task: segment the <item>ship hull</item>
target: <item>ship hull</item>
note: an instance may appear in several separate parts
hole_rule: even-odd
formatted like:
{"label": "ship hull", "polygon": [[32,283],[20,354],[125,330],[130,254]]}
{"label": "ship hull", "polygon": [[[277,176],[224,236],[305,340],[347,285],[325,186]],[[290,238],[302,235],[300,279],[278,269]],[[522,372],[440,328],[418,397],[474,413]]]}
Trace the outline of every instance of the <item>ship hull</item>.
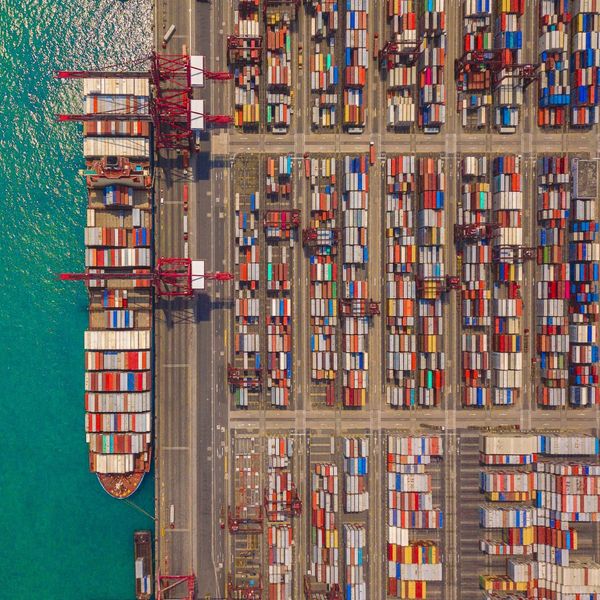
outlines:
{"label": "ship hull", "polygon": [[134,494],[140,486],[146,473],[144,472],[134,472],[125,474],[101,474],[97,473],[98,480],[103,489],[112,497],[119,499],[124,499],[128,498]]}

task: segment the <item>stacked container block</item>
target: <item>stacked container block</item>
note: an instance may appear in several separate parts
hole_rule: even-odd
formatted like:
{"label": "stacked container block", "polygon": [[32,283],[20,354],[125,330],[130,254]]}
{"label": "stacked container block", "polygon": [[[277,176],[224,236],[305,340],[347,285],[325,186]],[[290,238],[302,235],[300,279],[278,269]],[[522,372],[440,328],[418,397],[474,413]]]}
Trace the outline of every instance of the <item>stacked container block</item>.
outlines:
{"label": "stacked container block", "polygon": [[238,4],[239,8],[234,14],[234,35],[240,37],[242,46],[236,54],[236,58],[233,65],[234,85],[234,102],[235,106],[234,117],[235,126],[242,128],[258,128],[260,121],[260,98],[261,58],[260,43],[260,20],[259,1],[247,2],[239,0]]}
{"label": "stacked container block", "polygon": [[330,129],[335,127],[338,120],[337,116],[339,92],[339,68],[336,57],[336,37],[339,27],[339,0],[310,0],[311,53],[309,58],[312,105],[312,128],[323,128]]}
{"label": "stacked container block", "polygon": [[292,254],[295,242],[293,229],[286,229],[284,221],[287,215],[284,211],[291,208],[293,164],[292,157],[288,155],[266,158],[266,191],[269,222],[265,224],[265,234],[267,245],[267,313],[266,317],[267,337],[267,388],[272,406],[280,408],[289,406],[292,383],[292,315],[291,282]]}
{"label": "stacked container block", "polygon": [[266,26],[266,58],[267,80],[266,117],[267,127],[273,131],[286,132],[291,123],[291,100],[290,91],[292,82],[291,49],[291,21],[290,6],[281,6],[267,7],[265,12]]}
{"label": "stacked container block", "polygon": [[417,303],[418,331],[417,348],[417,374],[418,380],[417,403],[422,406],[437,406],[441,404],[445,382],[445,354],[443,348],[444,318],[444,304],[439,290],[445,279],[444,246],[446,242],[446,231],[444,222],[445,210],[445,177],[443,161],[438,158],[424,157],[419,159],[419,208],[417,216],[417,257],[419,285],[421,289]]}
{"label": "stacked container block", "polygon": [[537,327],[536,348],[539,356],[540,384],[537,388],[537,403],[543,406],[566,406],[568,391],[569,325],[568,309],[569,295],[568,269],[566,260],[567,244],[567,226],[571,202],[570,171],[568,158],[564,155],[555,157],[543,157],[538,159],[538,211],[539,237],[537,253],[536,310]]}
{"label": "stacked container block", "polygon": [[[523,45],[521,25],[521,19],[525,6],[525,0],[499,0],[498,5],[498,10],[494,45],[496,49],[502,49],[502,61],[503,65],[523,64]],[[499,83],[494,90],[494,126],[502,132],[514,132],[519,122],[519,111],[523,101],[523,82],[516,72],[509,68],[503,68],[497,75]]]}
{"label": "stacked container block", "polygon": [[[368,164],[366,155],[344,157],[344,178],[342,203],[343,245],[343,270],[342,275],[343,297],[350,300],[368,300],[367,264],[368,260],[367,236],[368,230],[369,184]],[[344,407],[362,407],[366,405],[368,381],[368,348],[369,316],[348,316],[342,319],[343,334],[342,339],[342,382]]]}
{"label": "stacked container block", "polygon": [[292,597],[293,573],[293,551],[294,529],[291,517],[291,511],[295,488],[292,478],[291,467],[291,462],[293,454],[293,443],[292,438],[279,437],[270,437],[267,441],[267,472],[268,484],[265,501],[266,515],[269,522],[267,529],[267,539],[269,563],[268,568],[268,600],[286,600]]}
{"label": "stacked container block", "polygon": [[441,458],[443,454],[442,438],[438,436],[411,436],[403,437],[388,435],[387,460],[388,528],[387,547],[388,562],[387,591],[388,596],[402,598],[427,598],[427,582],[442,581],[442,564],[438,546],[435,541],[422,538],[424,529],[438,530],[442,528],[443,520],[441,509],[434,507],[431,476],[427,471],[433,460]]}
{"label": "stacked container block", "polygon": [[345,549],[345,567],[344,571],[345,583],[345,598],[348,600],[367,600],[367,585],[365,580],[367,531],[364,523],[345,523],[343,526]]}
{"label": "stacked container block", "polygon": [[445,0],[424,0],[419,3],[420,9],[420,16],[421,52],[419,58],[419,112],[418,119],[419,125],[424,131],[437,133],[445,122],[446,116],[445,57],[447,40],[446,23],[446,11]]}
{"label": "stacked container block", "polygon": [[566,124],[568,116],[567,112],[570,101],[569,60],[569,24],[571,20],[571,13],[569,9],[569,0],[539,0],[539,43],[540,76],[538,84],[539,95],[538,118],[538,126],[543,127],[560,127]]}
{"label": "stacked container block", "polygon": [[[593,436],[556,434],[544,435],[531,434],[517,435],[485,435],[480,439],[481,461],[488,465],[512,465],[513,469],[487,470],[481,472],[481,490],[493,504],[486,504],[480,508],[480,526],[485,529],[487,537],[480,542],[480,549],[487,554],[507,556],[507,575],[480,575],[480,585],[486,591],[523,592],[530,599],[569,600],[573,598],[596,598],[600,577],[600,565],[590,561],[582,562],[571,556],[578,548],[578,531],[572,526],[572,522],[592,522],[600,520],[600,467],[597,463],[600,441]],[[560,459],[573,461],[574,457],[585,457],[593,462],[562,462]],[[495,504],[514,501],[520,504],[499,505]]]}
{"label": "stacked container block", "polygon": [[[261,368],[260,329],[261,303],[259,293],[260,267],[259,222],[260,195],[258,191],[248,194],[235,193],[235,223],[234,227],[235,243],[234,253],[235,271],[235,292],[234,359],[235,365],[240,367],[245,375],[252,376]],[[237,407],[249,407],[249,391],[246,387],[235,390],[235,402]]]}
{"label": "stacked container block", "polygon": [[369,0],[346,0],[345,25],[344,98],[343,123],[348,132],[357,131],[362,132],[366,123],[366,88],[367,72],[369,64],[369,55],[367,33],[369,6]]}
{"label": "stacked container block", "polygon": [[600,121],[600,108],[599,103],[600,79],[600,3],[596,0],[574,0],[573,5],[571,71],[572,109],[571,110],[571,125],[579,127],[588,127]]}
{"label": "stacked container block", "polygon": [[591,406],[600,403],[598,369],[599,353],[598,340],[599,298],[599,271],[600,249],[598,234],[599,225],[596,198],[573,198],[571,204],[568,248],[569,262],[570,297],[569,318],[569,401],[574,406]]}
{"label": "stacked container block", "polygon": [[[492,247],[490,238],[477,236],[463,239],[460,245],[462,258],[462,269],[461,308],[462,320],[461,353],[463,377],[462,402],[465,406],[483,407],[491,404],[491,364],[490,353],[491,307],[491,277]],[[488,159],[484,156],[467,156],[462,159],[461,201],[458,218],[458,226],[469,226],[480,232],[490,226],[491,200]]]}
{"label": "stacked container block", "polygon": [[318,463],[313,465],[311,495],[311,540],[312,548],[310,562],[310,572],[317,582],[324,583],[329,585],[340,584],[339,569],[339,540],[337,520],[339,490],[339,483],[337,466],[329,463]]}
{"label": "stacked container block", "polygon": [[310,322],[311,378],[314,383],[325,386],[326,404],[333,405],[335,401],[335,384],[338,368],[337,338],[338,316],[338,277],[336,213],[338,209],[338,196],[336,174],[336,158],[307,159],[309,172],[311,200],[311,211],[310,228],[315,230],[318,244],[310,247],[309,254],[310,268]]}
{"label": "stacked container block", "polygon": [[401,53],[390,53],[385,59],[384,65],[387,76],[387,126],[392,129],[405,129],[411,127],[416,119],[416,112],[415,95],[417,79],[417,68],[414,58],[418,51],[419,41],[417,35],[417,16],[415,8],[415,0],[387,0],[387,15],[389,31],[388,40],[398,48]]}
{"label": "stacked container block", "polygon": [[520,283],[523,279],[522,246],[523,241],[522,218],[522,191],[520,157],[512,155],[493,158],[493,221],[498,224],[498,235],[494,240],[494,263],[496,278],[494,283],[492,299],[493,331],[492,354],[492,403],[498,405],[512,405],[518,400],[522,384],[521,320],[523,309],[523,301],[521,296]]}
{"label": "stacked container block", "polygon": [[416,158],[412,156],[393,156],[387,158],[386,165],[385,214],[386,264],[386,308],[385,312],[387,333],[386,367],[387,391],[387,402],[393,407],[408,407],[416,405],[417,332],[416,313],[416,297],[415,264],[417,259],[416,228],[414,223],[416,198]]}
{"label": "stacked container block", "polygon": [[[486,127],[489,121],[489,108],[492,103],[491,84],[492,72],[487,68],[482,70],[476,69],[461,72],[457,84],[457,89],[459,94],[458,107],[461,113],[463,127]],[[491,50],[493,46],[492,21],[492,0],[463,0],[463,53],[467,52]]]}
{"label": "stacked container block", "polygon": [[[86,273],[139,273],[147,279],[133,280],[93,280],[88,282],[89,304],[89,321],[84,337],[85,363],[85,429],[89,452],[89,469],[102,477],[124,477],[149,471],[153,421],[151,409],[152,379],[151,360],[153,292],[148,274],[152,264],[152,223],[149,166],[148,154],[138,156],[139,163],[130,162],[131,170],[138,169],[141,176],[121,176],[118,185],[109,183],[105,177],[88,176],[87,181],[87,225],[84,232]],[[148,79],[86,78],[83,85],[84,112],[89,115],[113,112],[116,118],[121,115],[147,115],[150,91]],[[149,139],[149,128],[141,128],[135,120],[129,121],[130,129],[125,131],[113,121],[87,121],[84,130],[84,147],[90,146],[88,141],[101,134],[110,154],[122,158],[122,144],[132,137]],[[101,480],[102,485],[113,495],[130,495],[136,488],[125,479],[119,479],[123,489],[112,485],[110,479]],[[96,163],[87,160],[86,167],[96,173]]]}
{"label": "stacked container block", "polygon": [[360,513],[369,509],[368,472],[369,442],[367,438],[343,438],[344,450],[344,484],[345,490],[344,505],[346,513]]}

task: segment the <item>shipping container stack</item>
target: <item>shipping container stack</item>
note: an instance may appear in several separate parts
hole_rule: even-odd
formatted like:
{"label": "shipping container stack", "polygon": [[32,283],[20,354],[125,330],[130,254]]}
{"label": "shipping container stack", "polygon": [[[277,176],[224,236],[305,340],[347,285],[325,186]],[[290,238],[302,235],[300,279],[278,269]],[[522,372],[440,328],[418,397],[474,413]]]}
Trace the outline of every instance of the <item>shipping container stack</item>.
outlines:
{"label": "shipping container stack", "polygon": [[417,69],[415,58],[419,44],[417,33],[417,16],[415,8],[415,0],[387,0],[388,39],[391,43],[396,44],[401,53],[388,53],[383,65],[387,78],[387,126],[391,129],[408,129],[413,125],[416,119],[416,107],[415,98],[417,79]]}
{"label": "shipping container stack", "polygon": [[[481,489],[489,503],[480,508],[480,526],[486,530],[486,538],[479,543],[483,553],[507,557],[506,574],[481,574],[480,586],[487,591],[525,593],[527,598],[543,600],[570,600],[574,598],[591,598],[597,600],[600,581],[600,564],[572,554],[578,550],[580,532],[571,524],[600,521],[600,466],[598,460],[600,441],[596,437],[584,434],[509,434],[488,434],[480,439],[480,459],[488,467],[481,472]],[[503,465],[493,471],[489,465]]]}
{"label": "shipping container stack", "polygon": [[568,249],[570,275],[569,340],[570,344],[569,387],[569,400],[571,405],[580,407],[600,404],[599,371],[598,321],[599,317],[599,272],[600,250],[598,211],[596,198],[576,198],[574,192],[571,204]]}
{"label": "shipping container stack", "polygon": [[230,535],[231,561],[232,568],[231,577],[233,598],[248,598],[252,595],[243,595],[262,587],[263,581],[261,576],[262,566],[264,529],[263,510],[263,496],[261,482],[263,453],[260,442],[255,437],[234,436],[233,445],[231,505],[228,510],[228,521],[227,525]]}
{"label": "shipping container stack", "polygon": [[417,258],[417,250],[414,219],[416,206],[416,156],[389,156],[386,161],[386,231],[386,308],[385,312],[387,332],[386,369],[387,387],[386,385],[387,403],[394,407],[410,407],[416,405],[417,391],[416,379],[417,359],[417,342],[415,265]]}
{"label": "shipping container stack", "polygon": [[[259,223],[260,197],[258,177],[258,165],[241,162],[235,165],[236,181],[252,173],[252,166],[256,176],[236,191],[234,197],[235,207],[234,236],[235,240],[234,255],[235,302],[234,345],[234,367],[240,369],[244,377],[254,377],[261,368],[261,350],[260,345],[261,331],[260,266],[261,259],[260,254],[259,234],[261,223]],[[238,387],[234,389],[235,406],[248,409],[251,400],[258,401],[258,395],[256,390],[245,387]]]}
{"label": "shipping container stack", "polygon": [[[490,238],[467,237],[466,233],[459,246],[462,258],[462,285],[461,294],[462,334],[461,339],[462,377],[462,402],[464,406],[484,407],[491,404],[491,365],[489,348],[490,344],[491,318],[491,275],[492,247]],[[462,227],[470,226],[480,230],[490,226],[491,204],[491,196],[488,158],[484,156],[464,156],[461,165],[461,199],[458,210],[458,224]]]}
{"label": "shipping container stack", "polygon": [[356,437],[346,437],[342,439],[343,447],[344,491],[344,521],[343,525],[344,545],[344,580],[345,598],[355,600],[367,600],[366,574],[367,564],[367,527],[365,521],[368,514],[369,506],[368,476],[369,442],[368,438]]}
{"label": "shipping container stack", "polygon": [[571,71],[572,83],[572,98],[571,125],[578,127],[589,127],[600,122],[600,2],[596,0],[574,0],[573,5]]}
{"label": "shipping container stack", "polygon": [[568,122],[568,108],[570,104],[569,45],[569,24],[572,16],[569,7],[569,0],[539,0],[539,49],[540,75],[538,83],[538,125],[543,128],[550,127],[563,127]]}
{"label": "shipping container stack", "polygon": [[[123,497],[130,495],[150,468],[150,450],[152,442],[152,417],[151,406],[152,384],[151,357],[153,293],[150,278],[136,280],[100,279],[88,281],[89,307],[88,327],[84,336],[85,364],[85,429],[89,452],[89,468],[99,476],[101,484],[114,496]],[[87,220],[84,232],[86,273],[148,273],[152,265],[152,229],[150,160],[147,147],[150,131],[141,121],[99,120],[84,123],[84,152],[87,170]],[[150,90],[148,79],[112,78],[83,79],[84,112],[89,115],[104,113],[147,116]],[[106,155],[118,157],[134,174],[124,170],[119,176],[112,170],[110,178],[105,175],[105,154],[99,150],[106,150]],[[122,157],[122,149],[132,140],[129,150],[136,156],[128,160]]]}
{"label": "shipping container stack", "polygon": [[350,132],[363,132],[366,122],[366,110],[367,96],[366,92],[367,74],[369,63],[369,48],[367,30],[369,10],[369,0],[347,0],[345,15],[344,87],[343,100],[344,104],[343,111],[343,124],[345,129]]}
{"label": "shipping container stack", "polygon": [[492,404],[497,405],[513,405],[519,400],[522,383],[522,340],[521,331],[523,307],[520,284],[523,280],[523,269],[522,254],[523,246],[522,211],[523,207],[520,156],[508,155],[493,158],[493,221],[498,224],[498,236],[494,238],[494,258],[495,278],[492,297],[493,336],[491,357],[492,371]]}
{"label": "shipping container stack", "polygon": [[[482,65],[481,69],[472,69],[461,73],[457,82],[458,98],[458,108],[461,112],[462,126],[472,128],[482,128],[487,126],[489,122],[489,108],[492,104],[491,86],[492,82],[492,71]],[[493,46],[492,19],[492,0],[463,0],[463,53],[467,52],[491,50]]]}
{"label": "shipping container stack", "polygon": [[339,27],[339,17],[338,0],[311,0],[308,4],[310,11],[311,45],[309,60],[312,106],[312,128],[333,129],[338,122],[337,111],[339,97],[339,68],[336,55],[336,37]]}
{"label": "shipping container stack", "polygon": [[[342,271],[343,299],[368,301],[368,248],[367,244],[369,197],[369,185],[368,162],[366,155],[344,157],[344,178],[342,204],[343,242]],[[368,382],[368,350],[369,316],[359,316],[342,317],[342,382],[343,406],[349,408],[358,408],[366,406]]]}
{"label": "shipping container stack", "polygon": [[234,123],[236,127],[255,129],[259,127],[260,121],[260,96],[261,60],[260,39],[261,33],[259,0],[238,0],[238,9],[234,13],[234,35],[241,39],[242,47],[237,51],[232,65],[234,78]]}
{"label": "shipping container stack", "polygon": [[339,482],[337,466],[331,463],[315,463],[312,470],[311,483],[311,540],[310,573],[318,583],[325,583],[329,587],[340,584],[339,562],[339,532],[337,523],[339,506]]}
{"label": "shipping container stack", "polygon": [[439,283],[445,280],[444,246],[446,242],[445,217],[445,170],[442,158],[420,157],[419,162],[419,208],[417,216],[417,258],[418,268],[417,277],[422,288],[417,301],[418,333],[417,346],[417,374],[418,380],[417,401],[418,405],[428,407],[439,406],[442,400],[445,382],[445,356],[443,344],[444,322],[444,305]]}
{"label": "shipping container stack", "polygon": [[295,9],[294,5],[266,6],[265,16],[266,24],[266,53],[267,85],[266,123],[269,130],[281,133],[287,131],[291,123],[291,100],[292,70],[291,59],[292,55],[291,40],[291,24]]}
{"label": "shipping container stack", "polygon": [[418,121],[419,125],[426,133],[438,133],[446,120],[445,56],[447,41],[445,0],[424,0],[419,3],[420,11],[419,19],[420,23],[419,28],[421,39],[421,52],[419,58],[419,108]]}
{"label": "shipping container stack", "polygon": [[537,166],[538,188],[538,212],[539,240],[537,249],[536,316],[537,323],[536,346],[539,359],[540,383],[537,387],[537,403],[542,406],[554,407],[567,405],[569,373],[569,319],[568,315],[569,289],[567,257],[567,226],[571,202],[570,170],[568,157],[563,155],[554,157],[539,157]]}
{"label": "shipping container stack", "polygon": [[[502,60],[503,64],[511,65],[523,63],[523,45],[521,23],[521,18],[524,12],[525,0],[499,0],[498,7],[495,38],[494,42],[495,48],[502,50]],[[523,103],[523,79],[511,69],[503,69],[497,74],[498,83],[494,90],[494,125],[500,132],[511,133],[515,131],[519,123],[519,117],[520,107]]]}
{"label": "shipping container stack", "polygon": [[310,228],[316,231],[318,243],[309,248],[310,274],[310,323],[311,377],[313,384],[324,390],[326,405],[332,406],[335,402],[335,385],[338,368],[337,335],[338,321],[338,284],[339,280],[337,254],[336,231],[336,218],[338,207],[338,196],[335,158],[306,158],[311,194],[311,211]]}
{"label": "shipping container stack", "polygon": [[292,207],[292,192],[293,158],[290,154],[266,158],[266,208],[269,219],[264,228],[267,247],[266,282],[267,286],[267,309],[266,322],[267,344],[267,389],[271,406],[277,408],[289,407],[292,385],[292,304],[291,296],[292,280],[293,250],[295,246],[296,228],[289,228],[285,221],[291,217],[289,211]]}
{"label": "shipping container stack", "polygon": [[[443,457],[442,437],[438,436],[418,436],[402,437],[389,434],[387,442],[387,494],[388,498],[387,547],[388,566],[387,585],[387,596],[397,598],[426,598],[432,582],[442,582],[442,563],[440,549],[437,541],[426,537],[438,537],[443,524],[443,514],[439,507],[434,505],[432,478],[433,462]],[[426,534],[425,530],[434,530],[435,534]]]}
{"label": "shipping container stack", "polygon": [[295,487],[292,477],[291,468],[294,447],[293,438],[279,437],[269,437],[267,441],[267,472],[268,486],[265,501],[267,522],[268,574],[268,600],[287,600],[293,596],[293,562],[294,530],[292,519]]}

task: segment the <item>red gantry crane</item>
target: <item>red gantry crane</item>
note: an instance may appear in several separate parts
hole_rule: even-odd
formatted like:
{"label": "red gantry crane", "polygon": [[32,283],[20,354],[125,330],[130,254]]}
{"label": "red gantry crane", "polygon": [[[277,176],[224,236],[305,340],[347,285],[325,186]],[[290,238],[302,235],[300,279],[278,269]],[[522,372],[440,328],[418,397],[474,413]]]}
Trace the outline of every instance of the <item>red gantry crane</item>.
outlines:
{"label": "red gantry crane", "polygon": [[368,300],[363,298],[341,298],[338,302],[339,309],[341,317],[369,317],[380,314],[380,303],[371,299]]}
{"label": "red gantry crane", "polygon": [[137,282],[141,287],[154,286],[159,297],[192,297],[196,290],[203,289],[202,280],[209,280],[221,282],[230,281],[234,276],[230,273],[225,272],[203,273],[203,261],[194,261],[184,258],[159,258],[154,270],[146,269],[138,269],[130,271],[103,271],[95,272],[90,269],[83,273],[63,273],[58,276],[62,281],[84,281],[88,284],[99,281],[127,280]]}
{"label": "red gantry crane", "polygon": [[[195,594],[195,574],[189,575],[157,575],[157,600],[168,600],[168,598],[178,598],[182,600],[194,600]],[[178,596],[173,596],[168,592],[178,593]],[[181,595],[182,591],[186,596]],[[184,589],[182,590],[182,585]]]}
{"label": "red gantry crane", "polygon": [[135,111],[117,110],[100,113],[57,115],[58,121],[144,120],[153,122],[156,148],[191,151],[194,146],[194,137],[192,129],[192,116],[202,117],[205,123],[225,125],[234,122],[230,115],[213,115],[192,110],[192,76],[201,73],[205,79],[221,81],[232,79],[230,72],[213,72],[200,67],[192,66],[192,57],[187,54],[166,55],[155,53],[136,62],[137,65],[150,61],[151,65],[150,70],[127,71],[115,69],[71,71],[55,71],[55,78],[62,79],[104,78],[146,78],[151,80],[153,88],[147,107],[135,107]]}

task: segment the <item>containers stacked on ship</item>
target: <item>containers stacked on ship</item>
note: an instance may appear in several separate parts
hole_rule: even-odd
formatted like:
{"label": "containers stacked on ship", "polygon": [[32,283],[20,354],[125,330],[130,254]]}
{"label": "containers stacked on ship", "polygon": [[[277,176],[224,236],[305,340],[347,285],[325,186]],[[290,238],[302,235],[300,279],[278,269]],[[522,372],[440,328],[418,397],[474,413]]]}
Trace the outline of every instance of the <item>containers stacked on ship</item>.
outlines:
{"label": "containers stacked on ship", "polygon": [[[525,0],[501,0],[498,4],[494,47],[502,50],[502,65],[509,65],[522,64],[523,43],[522,39],[521,18],[524,12]],[[519,122],[519,113],[520,107],[523,103],[523,80],[516,72],[509,68],[504,68],[496,74],[497,79],[494,91],[494,125],[500,132],[509,133],[515,132]]]}
{"label": "containers stacked on ship", "polygon": [[291,292],[293,276],[292,270],[297,228],[293,224],[292,199],[293,158],[290,154],[266,158],[266,209],[263,223],[267,248],[266,280],[268,305],[266,317],[267,339],[267,388],[271,406],[279,408],[289,407],[292,384],[292,305]]}
{"label": "containers stacked on ship", "polygon": [[286,133],[291,123],[291,100],[290,91],[292,83],[292,72],[291,59],[292,55],[291,40],[291,23],[294,16],[295,6],[291,4],[284,4],[271,6],[267,5],[265,10],[266,32],[266,65],[267,73],[266,118],[267,128],[276,133]]}
{"label": "containers stacked on ship", "polygon": [[[231,504],[228,509],[227,528],[230,535],[231,569],[228,594],[229,598],[262,598],[263,580],[261,576],[265,533],[263,510],[262,464],[263,458],[263,439],[241,434],[235,434],[233,441],[230,482],[231,487],[230,492]],[[275,541],[273,545],[278,544],[283,550],[285,542],[284,533],[280,532],[280,539]],[[280,561],[285,562],[285,549],[274,560],[278,561],[274,566],[281,566]],[[271,542],[270,533],[267,527],[267,542]]]}
{"label": "containers stacked on ship", "polygon": [[567,123],[570,100],[569,65],[569,24],[571,20],[571,13],[569,9],[569,0],[539,0],[539,55],[540,61],[538,123],[539,127],[562,127]]}
{"label": "containers stacked on ship", "polygon": [[427,133],[438,133],[446,119],[445,57],[447,40],[446,25],[446,0],[424,0],[418,4],[420,8],[419,23],[419,29],[421,37],[421,52],[419,58],[419,114],[418,118],[419,126]]}
{"label": "containers stacked on ship", "polygon": [[259,158],[246,155],[237,158],[234,164],[234,208],[235,212],[234,227],[235,245],[234,249],[235,303],[233,342],[233,366],[238,369],[243,379],[240,385],[232,386],[236,407],[246,408],[257,403],[259,399],[261,364],[261,329],[260,264],[261,260],[259,238],[260,229],[259,216],[261,199],[259,189]]}
{"label": "containers stacked on ship", "polygon": [[540,384],[537,388],[537,403],[542,406],[566,406],[568,393],[569,329],[568,307],[569,299],[569,279],[567,262],[567,226],[571,201],[570,168],[568,157],[564,155],[553,157],[540,157],[537,164],[538,192],[538,212],[539,240],[537,249],[536,318],[537,323],[536,350],[539,356]]}
{"label": "containers stacked on ship", "polygon": [[311,482],[311,521],[310,526],[311,536],[310,565],[310,575],[319,583],[325,583],[329,587],[340,584],[339,564],[340,560],[338,519],[339,503],[339,486],[338,467],[332,463],[316,463],[312,465]]}
{"label": "containers stacked on ship", "polygon": [[152,377],[151,364],[153,288],[149,274],[153,264],[152,251],[151,176],[149,166],[149,80],[112,77],[84,79],[84,110],[85,114],[111,113],[116,115],[139,115],[141,120],[87,121],[84,128],[84,154],[86,159],[88,204],[85,234],[85,266],[88,273],[140,273],[140,279],[97,279],[88,282],[89,302],[89,324],[84,337],[85,361],[85,427],[90,469],[97,474],[101,484],[108,493],[119,498],[130,496],[137,488],[150,467],[152,435]]}
{"label": "containers stacked on ship", "polygon": [[459,205],[457,227],[462,232],[457,241],[462,260],[461,314],[462,318],[461,354],[463,375],[462,394],[462,403],[466,406],[483,407],[491,404],[491,367],[489,347],[490,343],[491,315],[491,275],[492,251],[490,231],[491,199],[488,158],[484,156],[464,156],[461,163],[461,200]]}
{"label": "containers stacked on ship", "polygon": [[[387,441],[387,557],[388,561],[387,590],[388,597],[409,598],[427,598],[427,590],[431,591],[431,583],[442,581],[442,562],[438,539],[443,523],[442,510],[434,504],[434,486],[432,480],[433,462],[441,459],[443,452],[442,437],[433,435],[417,436],[405,436],[389,435]],[[426,534],[424,530],[434,530]]]}
{"label": "containers stacked on ship", "polygon": [[569,369],[569,402],[575,406],[591,406],[600,403],[598,370],[599,352],[598,340],[599,296],[599,271],[600,249],[598,234],[598,211],[595,193],[587,198],[578,198],[574,195],[578,193],[575,189],[571,204],[568,251],[569,257],[570,302],[569,319],[570,364]]}
{"label": "containers stacked on ship", "polygon": [[[492,84],[492,72],[483,62],[480,68],[462,71],[457,81],[458,101],[458,108],[461,112],[462,126],[472,128],[482,128],[487,126],[489,122],[489,108],[492,104],[491,88]],[[492,0],[463,0],[463,53],[467,52],[491,50],[493,46],[492,21]]]}
{"label": "containers stacked on ship", "polygon": [[417,249],[414,223],[416,204],[416,156],[389,156],[386,160],[385,216],[386,266],[386,306],[385,313],[387,333],[386,356],[387,402],[393,407],[408,407],[416,405],[417,343],[415,262],[417,258]]}
{"label": "containers stacked on ship", "polygon": [[310,264],[310,323],[311,379],[313,384],[324,391],[325,403],[329,406],[334,405],[336,396],[335,385],[338,368],[337,337],[338,319],[338,286],[339,280],[337,254],[337,243],[338,231],[336,223],[336,216],[338,208],[338,197],[336,167],[337,163],[336,158],[317,158],[311,159],[307,157],[305,161],[307,168],[306,174],[310,179],[311,208],[309,230],[306,235],[314,238],[305,240],[305,245],[309,246],[308,252]]}
{"label": "containers stacked on ship", "polygon": [[422,406],[432,407],[440,405],[445,383],[445,356],[443,344],[444,322],[444,304],[442,296],[442,284],[445,280],[444,246],[446,242],[445,218],[445,174],[442,158],[422,157],[419,160],[419,208],[417,216],[417,244],[418,284],[421,288],[417,304],[418,329],[417,348],[417,403]]}
{"label": "containers stacked on ship", "polygon": [[238,9],[234,13],[234,33],[238,46],[234,53],[229,52],[229,61],[233,70],[234,80],[234,122],[236,127],[247,129],[258,129],[260,122],[260,87],[262,52],[261,27],[259,0],[238,0]]}
{"label": "containers stacked on ship", "polygon": [[600,442],[596,437],[585,434],[510,434],[488,434],[480,439],[481,461],[488,465],[505,465],[499,470],[485,469],[481,474],[481,490],[489,501],[506,503],[517,500],[520,504],[486,505],[480,508],[480,524],[483,529],[501,531],[501,539],[492,538],[481,540],[481,550],[489,554],[508,556],[506,575],[480,575],[480,585],[486,590],[527,592],[527,598],[595,598],[600,582],[600,565],[591,561],[582,562],[572,555],[579,547],[580,531],[571,525],[575,522],[594,522],[600,520],[600,468],[598,461]]}
{"label": "containers stacked on ship", "polygon": [[367,562],[367,528],[365,520],[369,509],[368,469],[369,451],[369,438],[357,437],[344,437],[342,441],[343,445],[344,493],[344,521],[343,525],[344,543],[344,579],[345,599],[367,600],[366,566]]}
{"label": "containers stacked on ship", "polygon": [[523,309],[523,301],[521,296],[520,283],[523,279],[523,251],[521,160],[518,155],[498,156],[493,159],[493,221],[498,224],[498,235],[494,240],[493,256],[496,277],[493,288],[492,303],[493,326],[492,361],[492,403],[498,405],[512,405],[518,400],[522,384],[521,320]]}
{"label": "containers stacked on ship", "polygon": [[415,8],[415,0],[387,0],[388,40],[382,52],[382,66],[387,78],[387,126],[391,129],[408,129],[416,122],[416,106],[415,99],[417,79],[417,71],[416,60],[418,55],[417,16]]}
{"label": "containers stacked on ship", "polygon": [[589,127],[600,122],[599,92],[600,80],[600,3],[596,0],[574,0],[573,5],[571,71],[572,98],[571,121],[572,126],[583,127]]}
{"label": "containers stacked on ship", "polygon": [[339,27],[339,0],[311,0],[307,2],[310,12],[310,29],[311,33],[310,54],[309,58],[312,120],[312,128],[333,129],[338,123],[339,77],[339,67],[337,63],[336,47],[340,45],[336,38]]}
{"label": "containers stacked on ship", "polygon": [[[368,249],[367,245],[369,196],[369,185],[368,162],[366,155],[344,157],[344,176],[342,206],[343,241],[342,272],[343,298],[350,301],[368,302]],[[342,390],[344,407],[360,408],[366,405],[367,397],[369,358],[368,350],[369,316],[353,313],[342,318]]]}
{"label": "containers stacked on ship", "polygon": [[268,592],[267,599],[272,600],[287,600],[293,596],[293,565],[294,531],[293,516],[299,514],[297,502],[298,497],[292,474],[292,464],[294,447],[293,438],[281,437],[268,437],[267,442],[267,488],[265,494],[265,508],[267,521],[268,581]]}
{"label": "containers stacked on ship", "polygon": [[345,16],[345,33],[343,113],[343,126],[349,133],[362,133],[366,123],[366,108],[367,98],[366,91],[367,71],[369,64],[369,57],[367,31],[369,8],[369,0],[347,0]]}

